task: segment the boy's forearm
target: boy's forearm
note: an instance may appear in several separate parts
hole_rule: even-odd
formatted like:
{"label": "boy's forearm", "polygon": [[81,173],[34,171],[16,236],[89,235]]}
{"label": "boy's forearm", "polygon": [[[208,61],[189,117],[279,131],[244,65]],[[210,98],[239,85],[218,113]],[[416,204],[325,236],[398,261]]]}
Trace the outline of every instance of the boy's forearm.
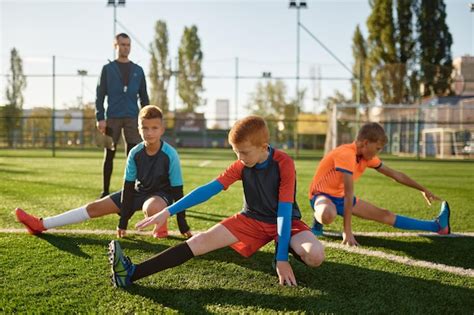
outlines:
{"label": "boy's forearm", "polygon": [[399,175],[397,179],[396,177],[397,182],[398,182],[406,186],[416,189],[420,191],[425,191],[426,189],[426,188],[418,183],[407,175],[403,173],[399,172]]}

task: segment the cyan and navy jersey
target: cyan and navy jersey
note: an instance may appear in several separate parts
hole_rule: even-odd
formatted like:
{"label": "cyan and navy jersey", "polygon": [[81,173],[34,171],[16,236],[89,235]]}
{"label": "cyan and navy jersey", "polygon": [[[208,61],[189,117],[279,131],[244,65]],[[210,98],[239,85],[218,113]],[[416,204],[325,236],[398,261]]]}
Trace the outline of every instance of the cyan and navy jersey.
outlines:
{"label": "cyan and navy jersey", "polygon": [[[138,117],[139,109],[137,103],[139,96],[141,107],[149,104],[149,98],[147,93],[146,80],[143,69],[137,64],[130,62],[128,78],[123,78],[118,61],[114,61],[104,65],[101,74],[96,91],[96,116],[97,122],[106,118],[125,118],[129,117],[133,118]],[[107,96],[108,105],[105,113],[104,104],[105,96]]]}
{"label": "cyan and navy jersey", "polygon": [[217,179],[223,186],[225,191],[232,184],[238,180],[242,180],[244,192],[244,203],[241,213],[247,216],[263,222],[277,224],[277,218],[278,202],[285,202],[292,203],[292,219],[301,219],[301,214],[296,201],[296,173],[293,160],[285,153],[279,150],[275,150],[270,146],[269,158],[266,161],[251,168],[245,167],[243,163],[238,160],[229,166]]}
{"label": "cyan and navy jersey", "polygon": [[159,151],[152,156],[148,155],[143,142],[135,146],[130,152],[127,161],[125,171],[124,180],[130,182],[135,182],[135,191],[139,194],[147,195],[156,192],[161,192],[172,193],[172,187],[176,187],[183,186],[182,174],[181,170],[179,157],[177,151],[166,142],[161,141],[161,147]]}

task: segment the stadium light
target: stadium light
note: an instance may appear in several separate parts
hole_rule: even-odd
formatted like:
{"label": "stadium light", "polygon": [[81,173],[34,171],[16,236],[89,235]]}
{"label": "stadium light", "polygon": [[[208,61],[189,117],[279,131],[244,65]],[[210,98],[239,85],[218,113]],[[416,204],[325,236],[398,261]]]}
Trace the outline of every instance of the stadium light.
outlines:
{"label": "stadium light", "polygon": [[[116,14],[116,10],[118,6],[124,7],[126,2],[126,0],[108,0],[107,2],[107,6],[112,6],[114,10],[113,13],[113,36],[114,40],[116,35],[116,25],[117,21]],[[115,59],[115,47],[114,47],[112,60]]]}
{"label": "stadium light", "polygon": [[80,105],[82,110],[84,107],[84,98],[83,100],[84,92],[84,77],[88,75],[88,71],[87,70],[79,69],[78,68],[77,73],[81,78],[81,103]]}
{"label": "stadium light", "polygon": [[295,118],[294,134],[295,148],[295,152],[296,158],[298,155],[298,138],[297,123],[299,112],[300,101],[299,90],[299,80],[300,74],[299,76],[300,68],[299,70],[300,62],[300,9],[306,9],[307,5],[306,1],[289,1],[289,9],[297,9],[297,33],[296,56],[296,95]]}

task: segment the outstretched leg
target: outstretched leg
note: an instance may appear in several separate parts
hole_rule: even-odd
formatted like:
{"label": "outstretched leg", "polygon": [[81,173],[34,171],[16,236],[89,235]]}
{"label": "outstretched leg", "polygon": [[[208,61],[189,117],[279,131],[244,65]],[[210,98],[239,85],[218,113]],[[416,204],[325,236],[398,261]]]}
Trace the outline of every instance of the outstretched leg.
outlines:
{"label": "outstretched leg", "polygon": [[[169,248],[153,257],[137,265],[132,264],[129,259],[125,257],[121,251],[116,250],[118,242],[113,240],[109,246],[109,262],[112,264],[114,284],[117,286],[125,286],[140,279],[166,269],[175,267],[182,264],[195,256],[198,256],[220,248],[228,246],[239,240],[225,227],[220,223],[203,233],[199,233],[188,240],[176,246]],[[122,271],[127,269],[127,272]]]}
{"label": "outstretched leg", "polygon": [[450,215],[449,207],[446,202],[443,202],[440,213],[437,219],[433,220],[423,220],[397,215],[390,211],[376,206],[368,202],[359,199],[353,209],[353,214],[361,218],[371,220],[393,226],[400,229],[413,230],[418,230],[434,232],[442,234],[449,234],[449,213]]}

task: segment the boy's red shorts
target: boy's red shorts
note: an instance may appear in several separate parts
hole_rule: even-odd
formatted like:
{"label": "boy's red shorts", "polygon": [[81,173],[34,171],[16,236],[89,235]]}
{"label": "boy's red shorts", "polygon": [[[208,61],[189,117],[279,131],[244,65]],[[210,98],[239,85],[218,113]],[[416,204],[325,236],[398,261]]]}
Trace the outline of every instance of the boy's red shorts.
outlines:
{"label": "boy's red shorts", "polygon": [[[266,223],[246,216],[239,213],[220,222],[220,224],[224,225],[239,241],[231,245],[232,248],[244,257],[249,257],[264,245],[273,240],[277,240],[277,224]],[[292,220],[291,236],[310,229],[302,220]]]}

